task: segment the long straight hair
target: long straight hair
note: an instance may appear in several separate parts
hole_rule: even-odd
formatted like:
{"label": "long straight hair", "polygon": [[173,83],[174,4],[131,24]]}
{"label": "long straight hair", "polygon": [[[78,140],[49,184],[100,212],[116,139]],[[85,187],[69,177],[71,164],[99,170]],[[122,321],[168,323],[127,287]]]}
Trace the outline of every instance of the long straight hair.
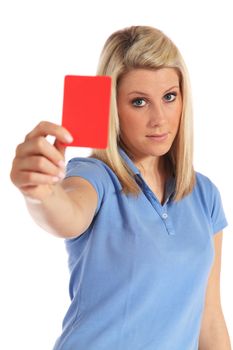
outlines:
{"label": "long straight hair", "polygon": [[119,153],[119,146],[123,148],[127,153],[126,149],[121,139],[118,113],[117,108],[117,90],[119,82],[122,76],[130,70],[140,68],[154,70],[165,68],[175,68],[179,76],[179,80],[182,97],[182,112],[178,132],[169,151],[165,156],[168,164],[170,172],[175,178],[175,187],[174,200],[178,201],[191,192],[195,183],[195,173],[193,167],[193,121],[191,97],[191,91],[188,72],[184,61],[178,49],[172,41],[161,31],[155,28],[147,26],[133,26],[115,32],[108,38],[101,53],[97,71],[97,75],[104,75],[111,76],[112,80],[112,88],[110,110],[109,135],[108,144],[107,148],[103,150],[93,148],[90,156],[103,161],[112,169],[117,176],[122,186],[122,192],[126,194],[139,195],[140,189],[136,182],[130,169]]}

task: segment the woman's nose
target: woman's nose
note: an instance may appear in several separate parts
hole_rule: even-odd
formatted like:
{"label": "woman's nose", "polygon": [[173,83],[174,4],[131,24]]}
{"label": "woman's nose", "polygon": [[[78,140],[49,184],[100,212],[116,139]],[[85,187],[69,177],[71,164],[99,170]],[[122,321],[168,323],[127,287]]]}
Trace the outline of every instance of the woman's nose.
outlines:
{"label": "woman's nose", "polygon": [[160,125],[164,123],[165,119],[165,114],[163,108],[160,104],[156,104],[150,109],[149,114],[149,123],[151,126]]}

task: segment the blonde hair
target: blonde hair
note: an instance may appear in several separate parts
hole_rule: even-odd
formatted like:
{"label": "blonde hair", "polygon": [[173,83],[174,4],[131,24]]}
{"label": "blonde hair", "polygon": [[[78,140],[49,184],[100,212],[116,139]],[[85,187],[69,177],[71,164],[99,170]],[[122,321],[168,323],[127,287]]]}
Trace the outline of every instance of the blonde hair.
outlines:
{"label": "blonde hair", "polygon": [[115,32],[108,38],[104,46],[101,54],[97,71],[97,75],[104,75],[111,76],[112,80],[112,89],[110,111],[109,133],[108,146],[105,150],[93,149],[90,156],[103,161],[112,169],[117,176],[122,186],[123,193],[127,194],[138,195],[141,191],[134,178],[132,171],[128,166],[119,153],[119,146],[125,149],[120,137],[120,128],[117,107],[117,86],[122,75],[135,68],[153,69],[168,68],[173,68],[178,71],[183,104],[181,118],[178,132],[172,146],[166,155],[166,158],[169,164],[170,172],[174,175],[176,185],[175,189],[174,200],[178,201],[191,192],[195,183],[195,174],[193,168],[193,136],[192,115],[191,92],[188,73],[185,63],[178,49],[170,39],[161,31],[155,28],[147,26],[133,26]]}

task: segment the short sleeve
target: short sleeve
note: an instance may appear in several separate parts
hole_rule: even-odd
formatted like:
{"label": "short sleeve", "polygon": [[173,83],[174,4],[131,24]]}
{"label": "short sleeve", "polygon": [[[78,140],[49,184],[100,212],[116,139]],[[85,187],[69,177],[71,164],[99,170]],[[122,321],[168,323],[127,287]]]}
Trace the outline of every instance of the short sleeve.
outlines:
{"label": "short sleeve", "polygon": [[212,226],[213,230],[213,234],[215,234],[222,230],[223,229],[228,225],[227,219],[226,219],[223,207],[220,193],[217,187],[212,183],[212,199],[211,204],[212,202],[211,214]]}
{"label": "short sleeve", "polygon": [[76,176],[81,177],[87,180],[95,189],[97,193],[98,197],[98,201],[97,208],[95,214],[96,215],[100,208],[105,194],[106,192],[107,182],[106,169],[101,165],[101,161],[91,158],[84,158],[78,157],[76,158],[72,158],[68,163],[66,169],[66,174],[65,178]]}

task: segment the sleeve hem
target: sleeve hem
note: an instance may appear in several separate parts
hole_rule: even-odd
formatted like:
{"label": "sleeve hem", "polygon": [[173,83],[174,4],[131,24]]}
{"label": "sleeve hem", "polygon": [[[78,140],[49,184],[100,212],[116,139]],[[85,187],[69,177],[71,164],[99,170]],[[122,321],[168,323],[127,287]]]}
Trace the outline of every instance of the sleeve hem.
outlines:
{"label": "sleeve hem", "polygon": [[226,227],[228,226],[228,222],[225,220],[221,221],[217,226],[216,224],[213,228],[213,235],[214,235],[221,231]]}

